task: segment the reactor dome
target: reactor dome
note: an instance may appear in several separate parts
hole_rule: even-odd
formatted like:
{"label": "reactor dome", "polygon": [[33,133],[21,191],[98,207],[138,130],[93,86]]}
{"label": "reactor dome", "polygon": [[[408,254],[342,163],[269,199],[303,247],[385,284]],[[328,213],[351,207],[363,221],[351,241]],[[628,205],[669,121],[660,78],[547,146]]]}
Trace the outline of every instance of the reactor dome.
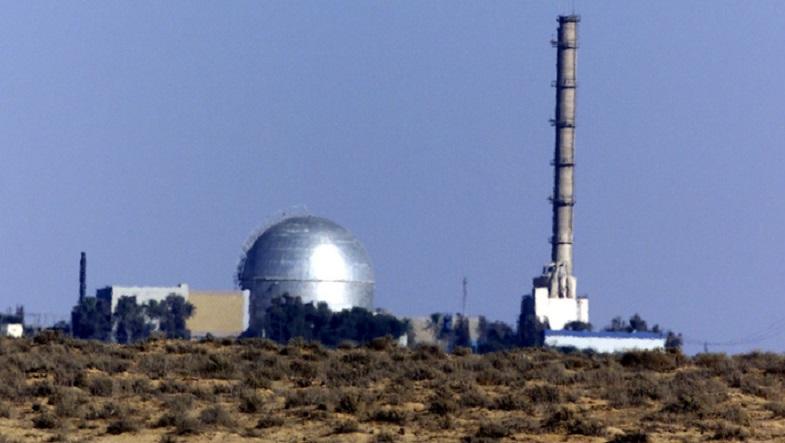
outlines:
{"label": "reactor dome", "polygon": [[284,219],[270,226],[252,240],[238,269],[237,280],[240,287],[250,291],[251,322],[262,315],[273,298],[287,294],[300,297],[304,303],[313,302],[326,302],[330,309],[334,311],[356,307],[372,309],[374,286],[373,270],[365,248],[348,230],[329,220],[313,216],[296,216]]}

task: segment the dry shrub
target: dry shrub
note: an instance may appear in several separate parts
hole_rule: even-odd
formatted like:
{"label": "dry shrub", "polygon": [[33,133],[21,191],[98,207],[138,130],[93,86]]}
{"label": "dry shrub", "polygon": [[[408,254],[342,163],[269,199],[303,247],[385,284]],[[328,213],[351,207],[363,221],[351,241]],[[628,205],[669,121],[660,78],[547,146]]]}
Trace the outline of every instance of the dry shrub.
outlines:
{"label": "dry shrub", "polygon": [[41,380],[33,383],[28,387],[27,392],[28,395],[34,397],[49,397],[55,392],[55,388],[53,384],[48,380]]}
{"label": "dry shrub", "polygon": [[773,413],[772,418],[785,418],[785,402],[779,401],[769,402],[764,405],[764,408]]}
{"label": "dry shrub", "polygon": [[475,435],[476,437],[483,438],[487,438],[498,439],[506,437],[510,435],[511,431],[509,427],[505,423],[494,421],[483,421],[480,425],[478,430]]}
{"label": "dry shrub", "polygon": [[623,380],[611,383],[602,390],[602,397],[607,400],[610,405],[615,408],[638,407],[646,405],[649,400],[659,400],[663,398],[665,394],[663,388],[662,383],[650,375],[645,373],[641,373],[627,380]]}
{"label": "dry shrub", "polygon": [[313,387],[311,388],[297,389],[286,393],[285,404],[285,408],[288,409],[309,406],[316,406],[321,409],[328,409],[328,394],[324,389]]}
{"label": "dry shrub", "polygon": [[531,403],[527,401],[523,395],[516,393],[506,393],[494,399],[492,406],[493,409],[508,411],[517,411],[515,410],[531,412],[533,408]]}
{"label": "dry shrub", "polygon": [[640,370],[649,370],[657,372],[665,372],[674,370],[679,366],[678,357],[677,355],[660,351],[630,351],[622,354],[620,360],[621,365],[625,367]]}
{"label": "dry shrub", "polygon": [[377,337],[372,339],[366,346],[370,349],[377,351],[387,351],[391,349],[397,345],[396,340],[389,336],[385,336],[383,337]]}
{"label": "dry shrub", "polygon": [[717,413],[717,416],[731,423],[738,425],[750,425],[750,417],[742,407],[736,404],[727,407],[721,408],[720,407]]}
{"label": "dry shrub", "polygon": [[374,437],[371,441],[371,443],[393,443],[397,440],[397,436],[386,431],[382,431]]}
{"label": "dry shrub", "polygon": [[541,427],[544,431],[553,432],[564,430],[567,426],[575,417],[575,412],[571,409],[561,406],[553,407],[546,411],[546,415],[541,423]]}
{"label": "dry shrub", "polygon": [[380,408],[373,411],[369,414],[369,420],[373,421],[397,424],[402,425],[406,423],[409,418],[407,412],[402,410],[393,408]]}
{"label": "dry shrub", "polygon": [[174,379],[170,378],[162,379],[158,384],[157,391],[161,394],[184,394],[189,393],[190,389],[189,385],[179,380]]}
{"label": "dry shrub", "polygon": [[256,425],[256,429],[265,429],[275,427],[279,427],[283,425],[285,421],[282,417],[271,415],[265,415],[259,419]]}
{"label": "dry shrub", "polygon": [[727,387],[720,383],[707,377],[705,373],[697,371],[677,373],[669,385],[670,391],[662,411],[668,413],[701,417],[711,414],[719,404],[727,399]]}
{"label": "dry shrub", "polygon": [[272,385],[272,381],[270,379],[263,371],[250,370],[243,373],[243,385],[249,388],[254,389],[270,389]]}
{"label": "dry shrub", "polygon": [[174,433],[177,435],[197,435],[201,433],[202,429],[200,421],[192,414],[179,414],[175,417],[174,426]]}
{"label": "dry shrub", "polygon": [[621,434],[614,437],[607,442],[609,443],[649,443],[650,441],[649,435],[647,433],[640,431],[633,431],[633,432]]}
{"label": "dry shrub", "polygon": [[606,431],[605,425],[596,419],[582,415],[577,415],[568,422],[566,428],[568,434],[574,435],[597,436],[603,436]]}
{"label": "dry shrub", "polygon": [[743,393],[770,400],[773,400],[781,398],[782,387],[780,382],[776,377],[769,374],[762,375],[753,373],[748,373],[739,376],[733,380],[733,386],[739,388]]}
{"label": "dry shrub", "polygon": [[432,413],[440,416],[451,414],[458,410],[458,405],[455,400],[449,397],[445,396],[435,395],[430,401],[428,406],[428,410]]}
{"label": "dry shrub", "polygon": [[48,412],[41,412],[33,418],[33,426],[38,429],[52,429],[60,427],[61,423],[59,419],[54,415]]}
{"label": "dry shrub", "polygon": [[452,351],[452,355],[459,357],[464,357],[472,354],[473,352],[471,348],[463,346],[456,346]]}
{"label": "dry shrub", "polygon": [[87,411],[85,415],[85,419],[90,420],[103,420],[130,415],[128,410],[123,406],[111,401],[109,401],[100,406],[93,404],[87,404]]}
{"label": "dry shrub", "polygon": [[55,407],[55,414],[59,417],[83,417],[83,406],[89,401],[80,389],[68,389],[60,388],[50,397],[49,402]]}
{"label": "dry shrub", "polygon": [[488,397],[479,389],[472,386],[461,393],[459,401],[461,407],[466,408],[472,408],[476,407],[481,408],[488,408],[492,403]]}
{"label": "dry shrub", "polygon": [[[10,404],[6,402],[2,401],[4,402],[0,402],[0,418],[11,418],[13,414],[13,410]],[[1,439],[0,443],[2,443]]]}
{"label": "dry shrub", "polygon": [[27,394],[27,388],[25,374],[17,368],[10,365],[2,359],[0,359],[0,378],[3,382],[0,385],[0,397],[12,401],[18,401]]}
{"label": "dry shrub", "polygon": [[523,394],[531,403],[538,404],[554,404],[562,402],[562,396],[559,388],[550,385],[542,384],[527,387]]}
{"label": "dry shrub", "polygon": [[63,364],[56,366],[53,372],[54,383],[59,386],[66,386],[71,387],[80,385],[85,376],[84,375],[84,367],[75,360],[66,360]]}
{"label": "dry shrub", "polygon": [[167,355],[162,353],[154,353],[152,354],[143,355],[137,366],[137,368],[151,379],[161,379],[168,375],[169,369],[169,359]]}
{"label": "dry shrub", "polygon": [[541,366],[538,366],[524,374],[525,378],[528,380],[539,380],[553,386],[562,386],[571,384],[575,382],[575,376],[569,373],[566,370],[563,363],[559,361],[553,361]]}
{"label": "dry shrub", "polygon": [[746,440],[750,437],[750,433],[746,428],[722,421],[720,421],[715,425],[713,434],[711,437],[712,440],[721,440],[725,441],[729,440],[738,441],[742,441]]}
{"label": "dry shrub", "polygon": [[334,408],[334,412],[350,414],[356,414],[362,410],[364,406],[363,396],[360,390],[349,388],[337,394],[337,400]]}
{"label": "dry shrub", "polygon": [[138,431],[139,426],[136,422],[132,420],[127,417],[122,417],[111,422],[107,427],[107,433],[113,435],[117,435],[125,433],[130,433]]}
{"label": "dry shrub", "polygon": [[345,420],[341,420],[336,423],[333,427],[333,434],[343,434],[359,432],[359,426],[356,420],[352,419],[347,419]]}
{"label": "dry shrub", "polygon": [[698,367],[704,368],[710,371],[713,375],[721,377],[728,380],[732,374],[738,370],[736,362],[725,354],[715,353],[702,353],[704,354],[699,354],[692,359],[693,364]]}
{"label": "dry shrub", "polygon": [[251,389],[245,389],[239,392],[239,408],[240,412],[247,413],[255,413],[260,412],[264,404],[264,399],[255,390]]}
{"label": "dry shrub", "polygon": [[753,352],[748,354],[737,356],[734,358],[737,362],[744,372],[750,372],[750,369],[757,369],[766,374],[772,374],[780,376],[785,375],[785,356],[780,355],[768,352]]}
{"label": "dry shrub", "polygon": [[229,412],[220,405],[214,405],[208,407],[201,412],[199,416],[200,422],[206,425],[215,425],[230,428],[236,424]]}
{"label": "dry shrub", "polygon": [[162,415],[155,424],[156,427],[174,427],[174,433],[178,435],[195,435],[201,433],[201,424],[197,418],[191,413],[186,410],[180,409],[172,410]]}
{"label": "dry shrub", "polygon": [[104,397],[108,397],[112,396],[114,389],[114,384],[112,378],[108,376],[102,375],[97,375],[88,379],[87,387],[91,395],[96,396]]}
{"label": "dry shrub", "polygon": [[439,346],[435,345],[427,344],[420,344],[415,347],[412,357],[413,360],[430,361],[444,359],[446,355]]}
{"label": "dry shrub", "polygon": [[229,379],[234,377],[236,373],[236,365],[232,358],[223,353],[211,353],[208,355],[194,356],[196,361],[192,362],[192,370],[202,378],[225,379]]}
{"label": "dry shrub", "polygon": [[290,378],[295,385],[299,387],[306,387],[312,385],[319,374],[319,370],[316,364],[302,359],[291,361],[289,366]]}

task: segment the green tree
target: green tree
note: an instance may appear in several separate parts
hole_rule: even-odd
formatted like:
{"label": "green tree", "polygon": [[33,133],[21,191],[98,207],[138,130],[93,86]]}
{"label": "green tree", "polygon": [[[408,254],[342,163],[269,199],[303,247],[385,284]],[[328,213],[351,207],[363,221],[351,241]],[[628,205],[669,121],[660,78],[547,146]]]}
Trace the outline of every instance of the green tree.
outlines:
{"label": "green tree", "polygon": [[139,341],[148,337],[153,328],[147,317],[145,308],[136,304],[136,297],[130,297],[124,296],[119,299],[113,315],[116,342],[125,344]]}
{"label": "green tree", "polygon": [[612,332],[629,332],[629,326],[626,322],[621,316],[617,316],[612,319],[610,325],[605,327],[605,331]]}
{"label": "green tree", "polygon": [[73,335],[78,338],[108,341],[111,335],[112,325],[110,307],[107,301],[93,297],[85,297],[72,309],[72,327]]}
{"label": "green tree", "polygon": [[640,315],[637,313],[630,318],[629,323],[629,327],[631,331],[645,332],[649,332],[648,326],[646,321],[642,319]]}
{"label": "green tree", "polygon": [[159,301],[152,300],[145,304],[145,310],[149,318],[158,321],[158,330],[164,333],[167,338],[174,339],[190,339],[190,332],[187,328],[186,321],[195,313],[195,307],[181,296],[174,294],[170,294],[163,301]]}
{"label": "green tree", "polygon": [[589,323],[578,321],[573,321],[566,324],[563,329],[573,331],[592,331],[593,325]]}
{"label": "green tree", "polygon": [[519,346],[518,336],[510,326],[500,321],[488,322],[484,317],[480,317],[480,333],[481,335],[478,346],[478,352],[482,353],[499,351],[513,348]]}
{"label": "green tree", "polygon": [[264,331],[246,331],[245,336],[264,336],[278,342],[285,343],[294,338],[298,337],[308,340],[316,340],[328,346],[337,346],[341,341],[349,340],[361,343],[366,343],[377,337],[389,336],[398,337],[406,332],[408,327],[406,323],[390,315],[371,312],[360,307],[333,313],[325,303],[303,303],[300,298],[286,294],[273,299],[265,312]]}

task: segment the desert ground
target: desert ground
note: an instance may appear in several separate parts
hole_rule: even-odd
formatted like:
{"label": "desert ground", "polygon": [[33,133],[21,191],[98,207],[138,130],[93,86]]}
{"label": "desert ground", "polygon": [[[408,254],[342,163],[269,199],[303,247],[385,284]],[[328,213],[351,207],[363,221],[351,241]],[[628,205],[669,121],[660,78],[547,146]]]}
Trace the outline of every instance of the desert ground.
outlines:
{"label": "desert ground", "polygon": [[130,346],[69,339],[44,333],[33,339],[0,339],[0,442],[53,441],[171,442],[246,441],[283,442],[616,442],[785,441],[785,356],[758,352],[730,357],[715,353],[691,357],[667,352],[631,352],[615,356],[536,349],[526,349],[477,355],[464,347],[447,354],[434,347],[402,348],[383,338],[362,347],[347,345],[332,349],[296,340],[284,346],[265,340],[148,341]]}

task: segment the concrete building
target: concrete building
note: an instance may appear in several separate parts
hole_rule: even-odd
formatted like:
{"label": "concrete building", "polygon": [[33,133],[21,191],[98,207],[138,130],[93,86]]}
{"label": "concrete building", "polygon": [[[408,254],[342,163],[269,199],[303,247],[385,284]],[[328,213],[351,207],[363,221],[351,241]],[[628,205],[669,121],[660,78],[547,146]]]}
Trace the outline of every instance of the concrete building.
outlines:
{"label": "concrete building", "polygon": [[551,261],[544,267],[541,275],[533,279],[533,288],[532,293],[534,314],[538,320],[553,330],[563,329],[566,324],[576,321],[589,323],[588,298],[577,296],[577,280],[573,273],[573,211],[575,203],[574,189],[575,143],[576,54],[578,46],[577,25],[580,19],[577,15],[559,16],[558,38],[553,43],[557,50],[557,78],[553,84],[556,90],[556,101],[555,116],[552,122],[555,129],[555,143],[553,164],[554,170],[553,196],[551,196],[552,212]]}
{"label": "concrete building", "polygon": [[600,332],[578,331],[561,331],[545,330],[544,335],[544,345],[551,347],[566,347],[605,353],[623,352],[635,350],[665,350],[666,338],[663,334],[643,332]]}
{"label": "concrete building", "polygon": [[24,334],[24,328],[23,324],[19,323],[8,323],[0,325],[0,336],[6,337],[21,338]]}
{"label": "concrete building", "polygon": [[180,284],[176,286],[163,287],[145,286],[110,286],[96,290],[96,297],[106,301],[113,314],[121,297],[135,297],[137,304],[141,305],[151,301],[163,301],[170,295],[178,295],[194,306],[194,315],[186,321],[186,326],[191,332],[193,339],[203,337],[209,334],[216,337],[238,336],[248,328],[249,308],[249,291],[199,291],[191,290],[187,284]]}
{"label": "concrete building", "polygon": [[435,345],[446,351],[452,350],[461,341],[468,341],[467,345],[473,349],[477,349],[482,333],[480,326],[482,322],[481,317],[471,317],[458,314],[451,315],[434,315],[426,317],[416,317],[409,319],[410,330],[404,343],[410,346],[415,346],[420,344]]}
{"label": "concrete building", "polygon": [[192,338],[200,338],[209,334],[216,337],[237,337],[248,328],[248,321],[249,291],[191,291],[187,300],[196,308],[193,316],[187,320],[187,327],[191,332]]}
{"label": "concrete building", "polygon": [[96,291],[96,297],[109,303],[111,313],[114,313],[118,302],[121,297],[136,297],[136,303],[140,305],[147,303],[149,301],[162,301],[168,296],[174,294],[182,297],[188,301],[189,295],[189,288],[187,284],[178,284],[180,285],[169,287],[139,286],[107,286]]}

